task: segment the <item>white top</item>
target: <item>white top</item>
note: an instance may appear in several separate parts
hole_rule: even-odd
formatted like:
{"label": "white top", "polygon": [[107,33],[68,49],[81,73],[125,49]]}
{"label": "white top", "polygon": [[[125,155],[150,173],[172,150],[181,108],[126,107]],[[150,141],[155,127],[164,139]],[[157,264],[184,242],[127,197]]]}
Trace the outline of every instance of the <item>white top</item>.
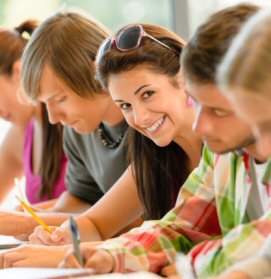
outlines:
{"label": "white top", "polygon": [[269,203],[269,198],[267,192],[266,186],[262,183],[262,181],[264,174],[268,162],[263,163],[261,164],[255,163],[254,159],[250,164],[251,172],[252,184],[250,189],[248,188],[247,187],[245,199],[247,200],[247,209],[250,219],[253,220],[259,219],[263,214],[267,212]]}

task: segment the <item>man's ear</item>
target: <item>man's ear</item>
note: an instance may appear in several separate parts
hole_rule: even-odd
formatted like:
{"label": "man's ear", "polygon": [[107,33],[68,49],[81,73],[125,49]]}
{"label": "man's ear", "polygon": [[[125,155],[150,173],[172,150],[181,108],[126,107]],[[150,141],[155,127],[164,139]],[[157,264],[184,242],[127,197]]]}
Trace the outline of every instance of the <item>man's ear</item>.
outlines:
{"label": "man's ear", "polygon": [[13,69],[12,67],[13,73],[13,78],[18,82],[20,81],[20,77],[21,65],[22,63],[20,59],[18,61],[17,59],[13,65]]}

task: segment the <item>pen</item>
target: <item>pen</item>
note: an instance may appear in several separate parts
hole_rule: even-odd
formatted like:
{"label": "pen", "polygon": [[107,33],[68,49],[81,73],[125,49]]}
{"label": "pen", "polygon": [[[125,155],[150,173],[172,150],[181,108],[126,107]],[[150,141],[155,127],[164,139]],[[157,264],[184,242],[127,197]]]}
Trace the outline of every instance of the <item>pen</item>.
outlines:
{"label": "pen", "polygon": [[73,247],[73,251],[80,265],[83,266],[83,260],[82,256],[80,252],[79,246],[80,242],[80,234],[76,223],[73,217],[74,216],[70,216],[69,218],[70,226],[70,230],[72,238]]}
{"label": "pen", "polygon": [[39,216],[32,210],[30,206],[26,204],[24,200],[20,199],[17,195],[16,197],[23,207],[25,209],[30,213],[33,217],[44,229],[50,233],[52,233],[53,232]]}

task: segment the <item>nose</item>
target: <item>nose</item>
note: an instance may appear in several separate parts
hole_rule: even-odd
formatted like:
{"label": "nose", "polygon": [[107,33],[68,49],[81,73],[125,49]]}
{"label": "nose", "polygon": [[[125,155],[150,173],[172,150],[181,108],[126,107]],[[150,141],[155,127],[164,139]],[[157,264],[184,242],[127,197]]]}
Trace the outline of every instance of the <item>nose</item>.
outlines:
{"label": "nose", "polygon": [[262,156],[267,157],[271,156],[271,131],[270,133],[260,134],[257,135],[256,142],[258,152],[262,155]]}
{"label": "nose", "polygon": [[134,121],[135,125],[142,127],[148,122],[149,116],[149,111],[140,105],[133,107],[133,111]]}
{"label": "nose", "polygon": [[51,106],[46,104],[46,106],[48,114],[49,122],[52,124],[56,124],[61,121],[60,113],[55,110],[57,109],[55,109]]}
{"label": "nose", "polygon": [[213,131],[212,119],[209,117],[208,112],[203,109],[199,106],[197,106],[196,109],[196,115],[194,123],[192,128],[195,133],[201,136],[204,135],[210,135]]}

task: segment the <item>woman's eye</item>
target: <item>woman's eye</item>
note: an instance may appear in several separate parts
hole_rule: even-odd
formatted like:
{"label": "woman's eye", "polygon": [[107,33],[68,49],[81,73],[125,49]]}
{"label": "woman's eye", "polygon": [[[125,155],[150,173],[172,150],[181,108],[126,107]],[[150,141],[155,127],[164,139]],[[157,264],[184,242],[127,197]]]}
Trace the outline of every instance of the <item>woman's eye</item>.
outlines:
{"label": "woman's eye", "polygon": [[55,103],[60,103],[66,100],[66,96],[64,96],[55,100],[57,102]]}
{"label": "woman's eye", "polygon": [[120,107],[122,110],[126,110],[130,108],[131,106],[131,105],[127,103],[124,103],[120,105]]}
{"label": "woman's eye", "polygon": [[147,98],[151,96],[156,92],[153,91],[147,91],[143,93],[143,98]]}
{"label": "woman's eye", "polygon": [[231,113],[228,111],[223,110],[215,109],[213,111],[216,116],[221,117],[225,117],[229,115]]}

